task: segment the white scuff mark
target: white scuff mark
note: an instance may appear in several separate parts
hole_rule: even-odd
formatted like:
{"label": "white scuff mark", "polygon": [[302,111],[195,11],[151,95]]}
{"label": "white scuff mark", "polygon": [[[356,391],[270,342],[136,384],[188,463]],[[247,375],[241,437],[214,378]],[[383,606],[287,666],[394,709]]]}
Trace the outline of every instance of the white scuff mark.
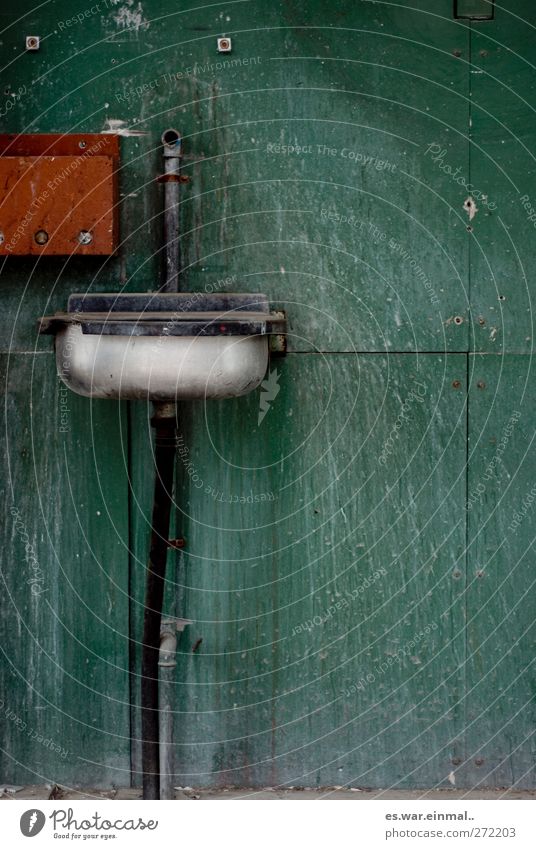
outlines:
{"label": "white scuff mark", "polygon": [[464,202],[463,207],[467,213],[469,217],[469,221],[472,221],[478,210],[478,209],[474,200],[470,195]]}
{"label": "white scuff mark", "polygon": [[448,776],[448,780],[451,784],[451,785],[455,786],[456,782],[455,777],[455,773],[452,771],[451,771]]}
{"label": "white scuff mark", "polygon": [[123,136],[134,137],[144,136],[148,135],[148,132],[133,130],[129,128],[126,121],[119,119],[108,118],[105,123],[105,127],[102,131],[103,134],[114,134]]}
{"label": "white scuff mark", "polygon": [[491,342],[494,342],[499,329],[498,327],[492,327],[491,330],[489,338]]}
{"label": "white scuff mark", "polygon": [[112,0],[112,4],[118,8],[116,13],[112,14],[112,18],[119,27],[125,30],[132,30],[137,33],[141,29],[146,30],[149,26],[149,22],[145,20],[141,2],[139,2],[135,6],[135,0]]}

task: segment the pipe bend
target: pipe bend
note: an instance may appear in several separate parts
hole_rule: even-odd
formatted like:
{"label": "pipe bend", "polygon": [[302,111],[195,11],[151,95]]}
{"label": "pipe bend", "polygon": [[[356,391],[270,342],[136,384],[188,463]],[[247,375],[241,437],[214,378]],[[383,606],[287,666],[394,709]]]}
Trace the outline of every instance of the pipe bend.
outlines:
{"label": "pipe bend", "polygon": [[166,150],[173,150],[179,147],[181,143],[181,135],[176,129],[172,128],[168,128],[162,133],[161,140],[163,145]]}

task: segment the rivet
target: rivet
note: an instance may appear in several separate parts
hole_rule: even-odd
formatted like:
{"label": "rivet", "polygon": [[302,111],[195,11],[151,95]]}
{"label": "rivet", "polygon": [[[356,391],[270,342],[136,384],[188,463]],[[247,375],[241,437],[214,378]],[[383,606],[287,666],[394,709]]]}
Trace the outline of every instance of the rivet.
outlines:
{"label": "rivet", "polygon": [[458,315],[454,317],[454,323],[457,325],[461,325],[463,322],[463,317]]}
{"label": "rivet", "polygon": [[40,36],[26,36],[25,45],[26,43],[26,50],[31,51],[35,51],[39,50],[40,44]]}
{"label": "rivet", "polygon": [[78,143],[79,148],[84,149],[86,146],[86,141],[82,140]]}
{"label": "rivet", "polygon": [[486,320],[482,317],[480,317],[478,321],[479,325],[481,326],[485,326],[486,322]]}
{"label": "rivet", "polygon": [[219,37],[217,40],[217,48],[218,52],[223,53],[227,53],[231,52],[232,46],[231,38],[227,37]]}
{"label": "rivet", "polygon": [[38,245],[43,245],[47,243],[49,238],[48,234],[45,230],[40,230],[35,233],[34,237],[35,241]]}
{"label": "rivet", "polygon": [[477,384],[477,388],[482,390],[486,388],[486,383],[483,381],[478,381]]}
{"label": "rivet", "polygon": [[479,757],[474,760],[475,765],[479,766],[483,765],[484,761],[485,760],[481,757]]}
{"label": "rivet", "polygon": [[456,389],[460,388],[461,384],[461,381],[459,380],[455,380],[452,382],[452,386],[455,390]]}
{"label": "rivet", "polygon": [[462,762],[460,757],[455,757],[451,759],[451,763],[454,765],[458,765]]}
{"label": "rivet", "polygon": [[456,578],[462,577],[461,576],[461,571],[457,570],[456,569],[453,573],[453,577]]}

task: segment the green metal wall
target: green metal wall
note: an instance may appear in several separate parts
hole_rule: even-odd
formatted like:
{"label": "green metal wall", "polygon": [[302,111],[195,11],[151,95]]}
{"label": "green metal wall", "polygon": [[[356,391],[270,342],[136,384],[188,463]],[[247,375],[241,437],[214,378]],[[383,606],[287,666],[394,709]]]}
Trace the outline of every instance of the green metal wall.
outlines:
{"label": "green metal wall", "polygon": [[[121,248],[112,259],[10,259],[2,264],[1,358],[5,385],[1,648],[2,780],[107,785],[139,784],[138,712],[140,636],[152,482],[149,412],[145,405],[85,400],[59,391],[50,339],[36,337],[35,318],[62,307],[72,291],[145,291],[157,287],[163,270],[159,136],[170,125],[184,133],[190,182],[181,195],[183,289],[264,292],[289,315],[289,354],[272,362],[280,389],[259,425],[259,392],[239,400],[182,405],[183,449],[178,461],[176,533],[186,536],[186,549],[171,567],[166,610],[195,620],[180,640],[175,688],[176,785],[349,785],[383,787],[534,786],[534,416],[536,401],[531,371],[534,232],[528,204],[535,206],[536,13],[530,0],[504,0],[491,21],[454,20],[452,0],[264,2],[195,3],[155,0],[50,1],[25,14],[10,0],[0,12],[3,98],[16,101],[3,118],[9,132],[122,132]],[[217,55],[216,36],[232,35],[232,55]],[[25,34],[41,35],[41,51],[25,53]],[[463,204],[471,193],[479,209],[471,220]]]}

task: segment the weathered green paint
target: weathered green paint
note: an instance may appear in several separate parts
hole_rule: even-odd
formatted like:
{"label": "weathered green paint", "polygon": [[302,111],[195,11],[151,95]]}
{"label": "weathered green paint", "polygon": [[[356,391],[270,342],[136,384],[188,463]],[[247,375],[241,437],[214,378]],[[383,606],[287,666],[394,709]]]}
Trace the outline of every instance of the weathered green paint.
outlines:
{"label": "weathered green paint", "polygon": [[471,373],[469,435],[470,456],[468,482],[469,499],[466,610],[467,614],[466,735],[466,766],[463,779],[472,785],[503,786],[518,782],[522,786],[535,786],[534,760],[535,686],[534,651],[536,628],[534,617],[535,576],[533,543],[536,525],[536,493],[533,468],[536,398],[529,357],[506,354],[502,356],[480,355],[470,358]]}
{"label": "weathered green paint", "polygon": [[50,354],[1,355],[1,375],[6,397],[2,427],[8,434],[2,491],[5,508],[2,515],[2,584],[3,614],[0,620],[0,643],[2,651],[2,770],[7,780],[45,783],[92,781],[105,784],[129,780],[128,619],[128,516],[124,508],[128,490],[122,451],[126,445],[123,406],[94,403],[61,391]]}
{"label": "weathered green paint", "polygon": [[[159,135],[169,125],[184,133],[186,185],[181,205],[183,288],[190,291],[264,291],[289,314],[289,355],[271,363],[280,373],[280,391],[259,425],[259,393],[233,402],[182,405],[175,534],[186,536],[187,548],[170,568],[166,610],[195,620],[180,640],[176,682],[176,784],[433,786],[447,782],[533,786],[530,568],[533,519],[529,510],[517,532],[507,529],[532,484],[530,358],[532,346],[532,224],[519,198],[527,193],[535,208],[533,29],[536,14],[528,0],[500,4],[493,21],[454,20],[452,0],[397,2],[251,2],[214,5],[142,0],[140,26],[127,29],[117,22],[136,9],[126,1],[67,26],[65,22],[86,8],[61,0],[19,19],[12,0],[0,14],[6,68],[0,73],[0,91],[27,87],[4,121],[6,131],[100,132],[114,120],[141,134],[122,137],[121,248],[110,260],[9,260],[3,265],[0,327],[9,398],[6,484],[35,544],[51,593],[32,600],[21,543],[8,512],[1,572],[8,588],[2,608],[3,690],[15,713],[77,755],[63,759],[18,730],[5,715],[3,779],[139,784],[139,771],[138,713],[140,633],[153,475],[148,406],[88,402],[69,394],[70,431],[60,434],[58,388],[48,339],[36,339],[35,317],[63,306],[70,291],[156,288],[162,269]],[[515,409],[522,414],[483,494],[470,500]],[[380,458],[405,401],[409,409],[383,464]],[[216,37],[226,31],[234,40],[230,58],[216,54]],[[23,52],[26,33],[43,36],[39,53]],[[464,205],[472,191],[478,209],[471,221]]]}
{"label": "weathered green paint", "polygon": [[[207,783],[380,784],[388,773],[392,781],[427,784],[447,770],[461,726],[450,699],[463,693],[463,612],[459,600],[464,584],[455,576],[464,557],[465,525],[462,514],[453,527],[451,519],[465,499],[465,436],[464,389],[453,389],[452,381],[465,379],[465,356],[401,357],[291,354],[281,364],[281,391],[262,424],[257,426],[258,404],[254,397],[235,403],[190,406],[184,425],[184,485],[179,502],[184,505],[186,610],[196,624],[189,628],[177,674],[181,732],[177,737],[179,784]],[[384,467],[378,457],[403,403],[409,397],[411,425],[401,432],[395,454],[408,468],[389,458]],[[243,505],[227,500],[249,496],[254,503]],[[204,642],[193,656],[190,647],[202,636]],[[422,752],[430,746],[430,761],[423,763]],[[430,409],[435,409],[434,426],[428,428]],[[254,501],[268,493],[274,500]]]}

